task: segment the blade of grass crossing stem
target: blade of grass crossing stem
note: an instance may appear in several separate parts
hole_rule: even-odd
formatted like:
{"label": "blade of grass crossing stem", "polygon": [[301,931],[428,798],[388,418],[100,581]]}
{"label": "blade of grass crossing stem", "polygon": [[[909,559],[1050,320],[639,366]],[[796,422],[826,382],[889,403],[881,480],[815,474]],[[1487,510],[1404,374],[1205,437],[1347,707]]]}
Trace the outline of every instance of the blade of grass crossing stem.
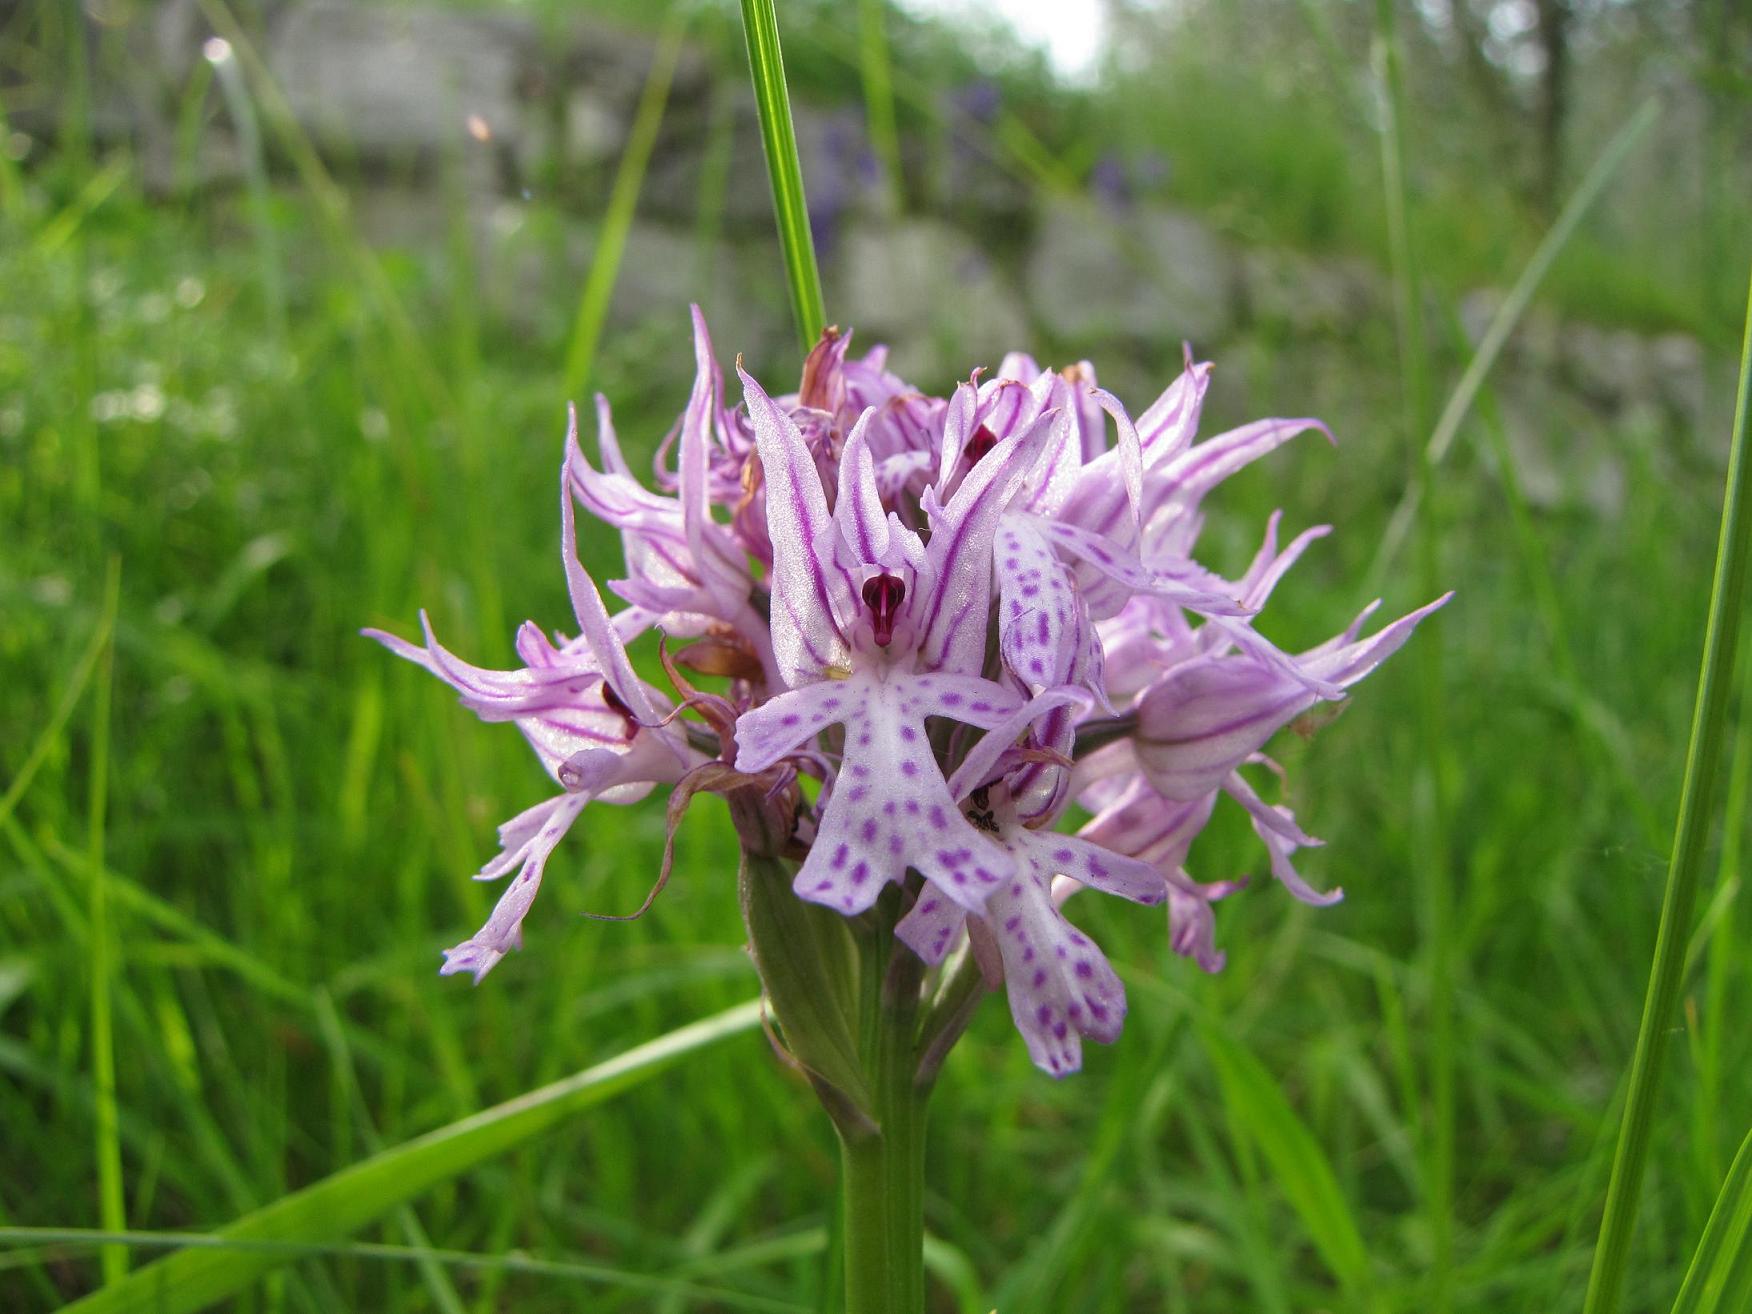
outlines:
{"label": "blade of grass crossing stem", "polygon": [[170,1255],[67,1307],[67,1314],[119,1314],[123,1311],[185,1314],[234,1295],[256,1279],[298,1258],[297,1246],[343,1238],[432,1186],[458,1177],[484,1160],[523,1145],[572,1116],[660,1072],[684,1056],[756,1028],[760,1017],[759,1001],[752,1001],[675,1031],[586,1070],[389,1149],[248,1214],[216,1233],[222,1240],[266,1247],[249,1249],[196,1248]]}
{"label": "blade of grass crossing stem", "polygon": [[[315,993],[317,1019],[335,1077],[338,1109],[349,1108],[369,1151],[377,1153],[383,1149],[365,1097],[359,1086],[350,1048],[347,1043],[340,1017],[327,990],[319,987]],[[461,1299],[445,1270],[427,1254],[416,1261],[422,1279],[434,1304],[442,1314],[466,1314]],[[411,1205],[405,1203],[395,1207],[394,1216],[409,1245],[417,1251],[431,1250],[430,1240]]]}
{"label": "blade of grass crossing stem", "polygon": [[[1548,271],[1636,145],[1660,117],[1661,107],[1657,99],[1646,100],[1605,146],[1527,262],[1491,320],[1463,374],[1447,400],[1428,442],[1427,453],[1430,464],[1439,466],[1446,457],[1484,381]],[[1410,486],[1391,516],[1370,572],[1368,588],[1378,589],[1408,535],[1422,498],[1418,485]]]}
{"label": "blade of grass crossing stem", "polygon": [[1215,1069],[1225,1102],[1270,1165],[1273,1177],[1294,1209],[1328,1269],[1351,1292],[1364,1291],[1369,1285],[1369,1261],[1360,1231],[1321,1145],[1259,1061],[1212,1024],[1199,1024],[1199,1035]]}
{"label": "blade of grass crossing stem", "polygon": [[1752,490],[1752,466],[1746,454],[1750,386],[1752,382],[1752,285],[1749,281],[1747,318],[1737,390],[1725,495],[1697,695],[1683,781],[1678,820],[1647,993],[1631,1069],[1630,1083],[1583,1314],[1611,1314],[1618,1307],[1634,1228],[1670,1020],[1681,984],[1683,964],[1710,825],[1710,811],[1727,723],[1741,612],[1745,599],[1748,559],[1752,554],[1752,522],[1744,506]]}
{"label": "blade of grass crossing stem", "polygon": [[[365,1242],[331,1243],[241,1240],[221,1234],[180,1232],[135,1232],[116,1234],[86,1229],[0,1226],[0,1246],[37,1246],[44,1258],[59,1258],[67,1248],[120,1241],[136,1247],[204,1249],[227,1253],[254,1253],[268,1256],[271,1266],[278,1267],[307,1259],[328,1257],[391,1264],[436,1264],[483,1274],[509,1273],[574,1282],[586,1282],[656,1295],[671,1294],[688,1299],[693,1305],[776,1312],[780,1314],[807,1314],[807,1307],[789,1301],[701,1284],[671,1276],[659,1277],[600,1264],[544,1259],[516,1252],[477,1252]],[[190,1308],[165,1293],[164,1299],[132,1298],[126,1308],[148,1314]],[[762,1260],[792,1258],[778,1246],[772,1246]],[[812,1238],[815,1250],[822,1248],[819,1232]],[[792,1243],[788,1248],[793,1253],[803,1248]]]}
{"label": "blade of grass crossing stem", "polygon": [[[88,958],[91,994],[91,1058],[93,1078],[95,1148],[100,1218],[106,1231],[125,1231],[127,1222],[123,1191],[110,987],[111,955],[104,856],[108,779],[111,695],[114,657],[113,627],[119,596],[119,563],[112,556],[107,570],[100,631],[110,636],[102,646],[94,681],[87,811],[87,858],[92,876],[89,900],[90,937]],[[126,1276],[128,1257],[126,1247],[108,1246],[99,1253],[105,1284],[114,1284]]]}
{"label": "blade of grass crossing stem", "polygon": [[1752,1134],[1748,1134],[1731,1166],[1710,1215],[1671,1314],[1742,1314],[1752,1308]]}
{"label": "blade of grass crossing stem", "polygon": [[742,0],[744,31],[774,203],[775,216],[784,258],[794,318],[803,351],[809,351],[820,337],[826,319],[785,76],[774,0]]}
{"label": "blade of grass crossing stem", "polygon": [[[1429,1123],[1424,1141],[1425,1208],[1432,1238],[1431,1309],[1439,1313],[1450,1308],[1452,1296],[1455,1109],[1456,1095],[1452,941],[1454,926],[1445,798],[1447,732],[1440,644],[1419,647],[1419,735],[1427,762],[1418,767],[1411,792],[1419,867],[1418,880],[1429,986],[1427,1039]],[[1429,421],[1431,369],[1424,322],[1422,289],[1409,220],[1402,58],[1396,29],[1393,0],[1378,0],[1375,54],[1381,102],[1381,154],[1396,313],[1406,435],[1412,459],[1410,487],[1424,495],[1433,477],[1433,466],[1420,441]],[[1432,514],[1425,513],[1420,538],[1420,594],[1429,597],[1440,590],[1440,529]]]}
{"label": "blade of grass crossing stem", "polygon": [[882,170],[886,203],[895,212],[903,208],[904,195],[901,161],[885,22],[886,0],[858,0],[860,23],[860,66],[869,135]]}
{"label": "blade of grass crossing stem", "polygon": [[673,9],[655,50],[640,96],[626,146],[619,165],[580,300],[564,368],[564,396],[575,399],[588,383],[647,169],[664,114],[684,32],[686,8]]}

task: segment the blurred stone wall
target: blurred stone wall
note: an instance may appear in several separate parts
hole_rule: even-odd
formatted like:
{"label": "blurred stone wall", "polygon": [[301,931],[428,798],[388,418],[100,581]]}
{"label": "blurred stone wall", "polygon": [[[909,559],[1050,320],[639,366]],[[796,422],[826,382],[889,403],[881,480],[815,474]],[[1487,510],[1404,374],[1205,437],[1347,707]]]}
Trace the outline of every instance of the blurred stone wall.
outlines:
{"label": "blurred stone wall", "polygon": [[[1382,274],[1368,263],[1240,244],[1157,188],[1139,188],[1098,168],[1085,195],[1022,186],[998,161],[979,87],[945,93],[946,128],[931,142],[905,142],[910,214],[891,213],[855,105],[796,105],[797,130],[832,314],[851,317],[862,341],[890,341],[898,370],[937,388],[1018,346],[1057,361],[1087,355],[1102,361],[1103,379],[1140,405],[1174,372],[1182,339],[1224,362],[1226,380],[1269,409],[1293,394],[1343,424],[1395,401],[1334,390],[1368,356],[1388,382],[1394,375],[1391,299]],[[438,251],[461,213],[473,234],[483,293],[501,323],[543,344],[563,341],[653,50],[652,38],[581,17],[545,24],[523,11],[316,0],[269,0],[253,37],[293,120],[350,192],[361,232],[379,245]],[[665,342],[685,332],[685,303],[702,301],[727,350],[778,359],[790,338],[753,101],[740,77],[691,47],[682,54],[612,306],[617,330],[660,324]],[[1693,339],[1556,323],[1535,313],[1516,336],[1494,380],[1503,428],[1533,500],[1613,512],[1625,497],[1624,455],[1609,434],[1697,443],[1699,431],[1725,433],[1723,370]],[[237,136],[215,89],[191,134],[188,106],[211,37],[193,0],[99,6],[92,33],[97,65],[128,70],[99,84],[98,133],[134,142],[149,186],[162,192],[235,186],[243,174]],[[1468,299],[1447,343],[1456,361],[1482,333],[1497,295],[1484,290]]]}

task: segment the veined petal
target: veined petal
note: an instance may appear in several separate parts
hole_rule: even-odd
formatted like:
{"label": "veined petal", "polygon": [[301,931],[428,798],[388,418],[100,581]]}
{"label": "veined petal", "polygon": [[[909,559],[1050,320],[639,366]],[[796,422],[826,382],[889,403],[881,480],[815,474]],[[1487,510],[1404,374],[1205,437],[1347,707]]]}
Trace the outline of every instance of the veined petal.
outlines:
{"label": "veined petal", "polygon": [[713,414],[713,361],[710,340],[700,308],[696,305],[691,307],[696,363],[696,380],[683,418],[679,459],[679,489],[686,539],[694,561],[703,563],[705,559],[705,534],[710,521],[708,505],[709,444]]}
{"label": "veined petal", "polygon": [[820,554],[833,543],[834,528],[816,465],[795,425],[745,371],[739,370],[764,476],[768,533],[773,546],[771,617],[774,651],[780,674],[792,688],[850,666],[850,647],[839,627],[839,618],[852,615],[855,607],[849,582],[834,563]]}
{"label": "veined petal", "polygon": [[968,914],[964,908],[930,883],[926,883],[913,906],[895,926],[895,935],[929,965],[938,965],[954,946],[965,925]]}
{"label": "veined petal", "polygon": [[1303,833],[1296,825],[1293,814],[1286,808],[1266,804],[1238,773],[1231,773],[1222,787],[1250,813],[1255,832],[1268,851],[1272,873],[1300,901],[1315,906],[1331,906],[1344,898],[1341,887],[1324,892],[1315,890],[1299,874],[1290,860],[1296,849],[1321,843]]}
{"label": "veined petal", "polygon": [[983,701],[995,717],[1004,714],[995,701],[973,697],[935,677],[910,680],[855,676],[842,684],[856,692],[843,705],[844,756],[832,794],[821,813],[817,837],[794,883],[799,896],[853,913],[869,908],[888,881],[900,882],[910,866],[965,908],[980,908],[989,890],[1008,877],[1014,864],[963,817],[951,796],[925,734],[925,716],[944,713],[966,720]]}
{"label": "veined petal", "polygon": [[876,409],[870,408],[864,411],[846,440],[840,458],[836,503],[833,517],[843,543],[859,565],[888,565],[889,529],[888,513],[884,510],[876,478],[875,465],[868,445],[867,432]]}
{"label": "veined petal", "polygon": [[575,514],[564,464],[561,473],[562,533],[562,557],[574,612],[581,632],[606,680],[641,723],[652,723],[658,718],[645,687],[632,668],[624,647],[593,582],[583,568],[577,554]]}
{"label": "veined petal", "polygon": [[[999,652],[1008,670],[1033,690],[1066,683],[1074,668],[1099,676],[1101,665],[1099,645],[1082,599],[1063,565],[1029,517],[1010,515],[1000,522],[993,554],[993,571],[999,594]],[[1091,692],[1104,696],[1097,682]]]}
{"label": "veined petal", "polygon": [[1185,370],[1138,419],[1137,428],[1146,465],[1153,468],[1178,458],[1192,444],[1213,367],[1210,363],[1194,363],[1190,347],[1185,348]]}
{"label": "veined petal", "polygon": [[1324,525],[1311,527],[1296,537],[1280,554],[1276,549],[1277,532],[1282,516],[1281,509],[1270,516],[1262,547],[1239,583],[1243,603],[1256,610],[1262,608],[1283,576],[1313,542],[1330,534],[1332,526]]}
{"label": "veined petal", "polygon": [[[1450,592],[1393,622],[1365,640],[1345,643],[1336,648],[1303,655],[1301,665],[1315,678],[1328,680],[1342,688],[1358,682],[1401,647],[1422,620],[1446,604],[1454,594]],[[1378,603],[1364,611],[1348,634],[1353,634]]]}
{"label": "veined petal", "polygon": [[1336,442],[1324,422],[1311,418],[1273,419],[1252,422],[1198,444],[1161,467],[1160,483],[1176,501],[1193,506],[1215,486],[1250,463],[1303,433],[1312,430],[1325,434],[1329,442]]}
{"label": "veined petal", "polygon": [[920,651],[926,667],[974,672],[983,665],[987,617],[991,588],[991,551],[997,523],[1012,493],[1031,470],[1054,424],[1064,423],[1062,413],[1047,413],[992,449],[968,472],[945,507],[930,499],[925,507],[932,520],[932,534],[925,551],[935,582],[925,613]]}
{"label": "veined petal", "polygon": [[463,942],[444,951],[445,961],[440,974],[471,973],[477,982],[510,951],[521,946],[521,924],[538,893],[548,857],[581,812],[589,797],[568,794],[549,801],[539,812],[533,809],[518,818],[517,846],[499,859],[506,870],[513,861],[519,864],[519,870],[479,932]]}
{"label": "veined petal", "polygon": [[760,706],[744,711],[736,722],[737,770],[751,774],[762,771],[819,734],[830,725],[842,723],[855,714],[861,716],[866,692],[863,681],[823,680],[778,694]]}
{"label": "veined petal", "polygon": [[1213,574],[1184,561],[1156,561],[1147,566],[1135,552],[1071,522],[1032,517],[1038,531],[1060,549],[1087,566],[1091,571],[1120,585],[1122,599],[1128,593],[1148,592],[1205,615],[1249,615],[1232,585]]}
{"label": "veined petal", "polygon": [[1036,1065],[1054,1076],[1065,1076],[1081,1067],[1081,1036],[1109,1043],[1119,1036],[1127,1009],[1123,987],[1099,948],[1063,917],[1051,898],[1050,877],[1030,868],[991,894],[985,918],[992,925],[1003,959],[1006,990],[1013,1018]]}
{"label": "veined petal", "polygon": [[1178,667],[1142,695],[1137,706],[1138,725],[1134,748],[1141,768],[1156,789],[1170,799],[1191,801],[1217,788],[1229,774],[1293,718],[1314,704],[1316,696],[1289,676],[1248,659],[1198,659]]}

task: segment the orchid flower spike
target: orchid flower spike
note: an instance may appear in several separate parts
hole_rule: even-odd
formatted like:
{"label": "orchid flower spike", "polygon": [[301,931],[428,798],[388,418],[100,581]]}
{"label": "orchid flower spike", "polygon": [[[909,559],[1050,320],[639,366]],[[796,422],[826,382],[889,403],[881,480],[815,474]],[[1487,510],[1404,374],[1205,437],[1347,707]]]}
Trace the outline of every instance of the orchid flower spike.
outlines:
{"label": "orchid flower spike", "polygon": [[[700,788],[730,794],[746,849],[793,862],[795,896],[858,918],[897,889],[896,937],[930,969],[965,953],[1005,992],[1032,1060],[1056,1076],[1080,1067],[1083,1040],[1114,1041],[1125,1018],[1124,988],[1096,945],[1063,914],[1065,898],[1085,886],[1168,911],[1170,945],[1208,971],[1221,968],[1213,906],[1243,881],[1194,879],[1190,850],[1223,795],[1249,814],[1269,873],[1307,903],[1335,901],[1298,874],[1291,856],[1316,844],[1288,808],[1261,795],[1276,769],[1264,752],[1273,735],[1320,703],[1336,701],[1404,643],[1445,596],[1362,637],[1372,607],[1327,645],[1287,654],[1260,632],[1259,616],[1295,561],[1328,530],[1315,526],[1279,550],[1277,515],[1243,577],[1228,580],[1193,559],[1206,496],[1231,474],[1320,423],[1266,419],[1196,442],[1211,366],[1193,361],[1135,421],[1086,363],[1052,371],[1017,353],[939,398],[925,395],[888,371],[882,347],[854,358],[849,334],[830,329],[804,363],[797,392],[773,396],[737,362],[740,402],[731,399],[699,309],[693,311],[694,384],[677,426],[657,443],[654,488],[632,473],[605,399],[596,399],[595,461],[584,454],[573,415],[561,467],[561,546],[578,636],[551,641],[531,622],[518,631],[516,671],[475,668],[442,647],[422,615],[423,643],[365,632],[448,683],[480,718],[517,724],[559,790],[501,827],[502,851],[478,876],[511,881],[482,929],[447,952],[443,970],[482,976],[515,947],[552,853],[586,805],[634,802],[665,786],[680,807]],[[627,572],[599,589],[576,555],[578,508],[619,533]],[[650,630],[666,636],[661,666],[630,655]],[[699,692],[680,671],[720,678],[722,691]],[[1071,835],[1060,826],[1074,802],[1089,818]]]}

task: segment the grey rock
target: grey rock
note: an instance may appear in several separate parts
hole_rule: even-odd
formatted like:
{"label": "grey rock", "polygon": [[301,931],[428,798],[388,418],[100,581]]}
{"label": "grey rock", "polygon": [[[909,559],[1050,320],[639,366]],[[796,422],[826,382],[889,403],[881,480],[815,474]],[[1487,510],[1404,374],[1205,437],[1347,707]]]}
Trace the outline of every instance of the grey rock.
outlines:
{"label": "grey rock", "polygon": [[1163,207],[1143,207],[1117,216],[1080,197],[1048,201],[1029,265],[1028,294],[1030,308],[1050,334],[1075,346],[1121,340],[1189,339],[1201,347],[1219,340],[1235,324],[1236,263],[1226,243],[1202,222],[1183,212]]}
{"label": "grey rock", "polygon": [[967,236],[940,220],[864,222],[850,230],[844,245],[839,303],[847,308],[841,322],[857,330],[860,346],[884,340],[891,346],[890,363],[899,374],[925,387],[945,387],[977,366],[996,367],[1006,352],[1027,346],[1028,327],[1023,303],[1001,273]]}
{"label": "grey rock", "polygon": [[1244,250],[1238,260],[1249,321],[1265,327],[1280,327],[1298,333],[1347,333],[1362,321],[1392,313],[1389,291],[1379,271],[1361,261],[1343,257],[1318,258],[1283,248],[1257,247]]}
{"label": "grey rock", "polygon": [[531,61],[537,34],[531,21],[512,13],[469,13],[428,6],[381,7],[311,0],[287,8],[269,34],[266,58],[300,125],[323,147],[340,155],[397,161],[429,159],[483,136],[512,150],[525,128],[527,106],[519,86]]}

